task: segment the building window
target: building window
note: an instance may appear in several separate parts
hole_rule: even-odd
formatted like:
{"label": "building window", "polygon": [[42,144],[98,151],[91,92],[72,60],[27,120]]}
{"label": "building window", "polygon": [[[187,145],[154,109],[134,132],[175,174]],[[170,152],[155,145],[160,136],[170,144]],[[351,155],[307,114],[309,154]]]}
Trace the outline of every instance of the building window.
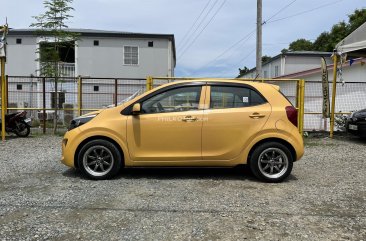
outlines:
{"label": "building window", "polygon": [[124,65],[138,65],[139,63],[139,54],[138,47],[134,46],[124,46]]}
{"label": "building window", "polygon": [[16,40],[16,44],[22,44],[22,39],[21,38],[17,38]]}
{"label": "building window", "polygon": [[275,77],[278,77],[279,75],[279,66],[275,66]]}
{"label": "building window", "polygon": [[99,86],[94,86],[94,91],[99,91]]}
{"label": "building window", "polygon": [[94,46],[99,46],[99,40],[94,40]]}
{"label": "building window", "polygon": [[264,78],[268,78],[268,72],[266,71],[264,71],[264,75],[263,73]]}
{"label": "building window", "polygon": [[153,41],[149,41],[148,43],[148,47],[153,47],[154,45]]}
{"label": "building window", "polygon": [[16,88],[18,89],[16,90],[22,90],[22,84],[17,84]]}

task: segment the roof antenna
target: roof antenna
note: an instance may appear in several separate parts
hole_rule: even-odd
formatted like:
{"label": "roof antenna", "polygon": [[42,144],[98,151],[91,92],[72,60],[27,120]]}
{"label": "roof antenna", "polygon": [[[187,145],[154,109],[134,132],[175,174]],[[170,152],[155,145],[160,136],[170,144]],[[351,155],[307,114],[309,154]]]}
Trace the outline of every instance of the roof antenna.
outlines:
{"label": "roof antenna", "polygon": [[253,80],[253,81],[257,80],[258,76],[259,78],[259,72],[254,79]]}

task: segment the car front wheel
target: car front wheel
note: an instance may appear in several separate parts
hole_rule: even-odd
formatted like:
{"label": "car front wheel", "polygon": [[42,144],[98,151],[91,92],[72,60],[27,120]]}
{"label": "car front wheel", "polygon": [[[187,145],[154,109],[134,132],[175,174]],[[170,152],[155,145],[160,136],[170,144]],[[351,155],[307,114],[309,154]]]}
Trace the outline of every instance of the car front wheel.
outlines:
{"label": "car front wheel", "polygon": [[289,149],[284,145],[280,143],[274,142],[268,142],[262,144],[255,149],[252,154],[250,158],[250,168],[254,175],[260,179],[269,182],[280,182],[289,176],[292,170],[293,164],[293,158]]}
{"label": "car front wheel", "polygon": [[92,179],[98,180],[107,179],[111,178],[116,175],[121,168],[122,159],[119,151],[117,147],[112,143],[105,140],[99,139],[97,140],[93,140],[85,144],[81,149],[78,156],[78,165],[82,173],[86,176]]}

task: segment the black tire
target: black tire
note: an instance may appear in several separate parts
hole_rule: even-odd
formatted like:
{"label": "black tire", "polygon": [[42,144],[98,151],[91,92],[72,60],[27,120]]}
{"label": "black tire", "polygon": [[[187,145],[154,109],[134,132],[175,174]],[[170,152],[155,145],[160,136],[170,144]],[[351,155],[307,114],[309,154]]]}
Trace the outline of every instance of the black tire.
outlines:
{"label": "black tire", "polygon": [[20,122],[19,125],[19,129],[15,129],[14,132],[18,137],[25,137],[29,136],[30,132],[30,126],[28,125],[24,122]]}
{"label": "black tire", "polygon": [[121,154],[117,147],[112,143],[106,140],[101,139],[97,139],[86,143],[81,149],[78,155],[78,166],[83,175],[91,179],[98,180],[110,179],[116,175],[120,170],[122,166],[122,159]]}
{"label": "black tire", "polygon": [[254,175],[261,180],[268,182],[278,183],[282,181],[287,178],[290,174],[292,170],[293,166],[293,157],[289,149],[284,145],[280,143],[276,142],[266,142],[256,147],[250,157],[249,164],[251,170]]}

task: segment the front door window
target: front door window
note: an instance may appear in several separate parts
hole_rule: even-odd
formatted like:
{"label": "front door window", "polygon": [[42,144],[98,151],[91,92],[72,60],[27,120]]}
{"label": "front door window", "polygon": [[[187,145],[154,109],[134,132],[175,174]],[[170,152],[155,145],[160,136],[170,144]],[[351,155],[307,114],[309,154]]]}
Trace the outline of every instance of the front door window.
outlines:
{"label": "front door window", "polygon": [[196,110],[198,110],[201,92],[201,86],[190,86],[188,87],[176,88],[156,95],[147,100],[142,103],[142,113],[159,113],[178,112]]}

